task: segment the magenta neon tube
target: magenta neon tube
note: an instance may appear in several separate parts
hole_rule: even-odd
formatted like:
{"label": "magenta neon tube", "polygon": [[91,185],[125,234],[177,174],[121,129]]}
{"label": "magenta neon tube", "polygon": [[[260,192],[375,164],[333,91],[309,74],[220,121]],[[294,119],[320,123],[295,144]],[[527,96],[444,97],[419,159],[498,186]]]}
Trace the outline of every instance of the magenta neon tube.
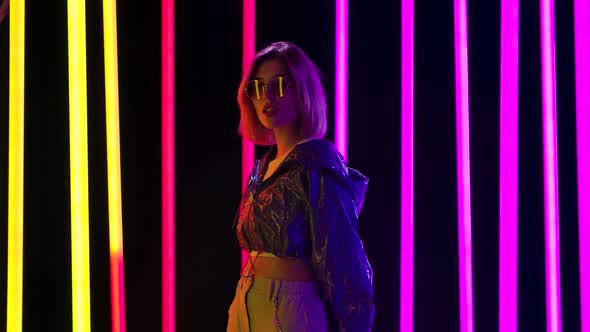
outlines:
{"label": "magenta neon tube", "polygon": [[337,148],[343,156],[347,161],[347,134],[348,122],[347,106],[348,98],[347,94],[348,76],[348,0],[336,0],[336,69],[335,110],[335,117],[336,121],[335,128],[335,143]]}
{"label": "magenta neon tube", "polygon": [[499,229],[499,332],[517,332],[517,285],[518,225],[517,215],[518,207],[518,64],[519,49],[518,45],[519,25],[519,0],[502,0],[501,9],[501,52],[500,115],[500,166]]}
{"label": "magenta neon tube", "polygon": [[413,264],[414,260],[413,245],[413,218],[414,162],[414,148],[413,144],[414,136],[414,0],[405,0],[401,3],[402,8],[401,63],[402,78],[401,87],[401,133],[401,171],[401,219],[400,296],[400,332],[413,332]]}
{"label": "magenta neon tube", "polygon": [[162,332],[175,332],[175,237],[174,233],[175,211],[174,183],[175,179],[174,166],[174,0],[162,0]]}
{"label": "magenta neon tube", "polygon": [[590,3],[586,0],[574,0],[575,40],[576,100],[577,141],[578,179],[578,218],[580,269],[580,296],[581,318],[581,332],[590,332]]}
{"label": "magenta neon tube", "polygon": [[469,118],[468,95],[467,14],[466,0],[455,0],[454,5],[455,49],[456,103],[457,166],[458,210],[458,235],[459,269],[460,311],[460,332],[473,332],[472,266],[471,241],[471,215],[470,192],[470,167],[469,144]]}
{"label": "magenta neon tube", "polygon": [[[242,31],[243,37],[243,43],[242,70],[244,76],[255,54],[255,0],[243,0],[243,27]],[[254,146],[252,142],[244,138],[242,141],[242,192],[246,191],[249,175],[254,163]]]}
{"label": "magenta neon tube", "polygon": [[545,251],[547,331],[554,332],[561,331],[560,275],[559,248],[559,224],[558,201],[557,146],[556,121],[555,61],[554,24],[554,4],[552,0],[541,0],[540,5],[542,81],[542,98],[544,161],[544,201],[545,223]]}
{"label": "magenta neon tube", "polygon": [[[243,27],[242,31],[243,35],[243,41],[242,70],[244,76],[255,54],[255,0],[243,0]],[[248,180],[250,172],[254,164],[254,144],[243,136],[242,141],[242,194],[247,188]],[[245,250],[241,250],[241,270],[244,267],[248,259],[248,252]]]}

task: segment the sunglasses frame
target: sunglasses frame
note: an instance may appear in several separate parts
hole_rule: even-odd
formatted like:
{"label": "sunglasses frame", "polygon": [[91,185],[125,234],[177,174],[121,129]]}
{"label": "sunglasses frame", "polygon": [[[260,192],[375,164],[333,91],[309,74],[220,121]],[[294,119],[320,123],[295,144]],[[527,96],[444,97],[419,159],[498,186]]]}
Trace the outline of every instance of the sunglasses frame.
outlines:
{"label": "sunglasses frame", "polygon": [[[265,97],[268,90],[268,84],[262,83],[262,81],[257,79],[249,81],[244,90],[244,94],[248,97],[256,101],[260,101],[263,95]],[[279,79],[279,95],[275,96],[282,99],[287,90],[287,86],[292,86],[293,84],[290,79],[290,75],[279,75],[272,78],[272,80]],[[248,92],[248,87],[255,82],[258,81],[258,83],[262,88],[262,93],[258,96],[251,96]],[[282,83],[281,81],[282,78]]]}

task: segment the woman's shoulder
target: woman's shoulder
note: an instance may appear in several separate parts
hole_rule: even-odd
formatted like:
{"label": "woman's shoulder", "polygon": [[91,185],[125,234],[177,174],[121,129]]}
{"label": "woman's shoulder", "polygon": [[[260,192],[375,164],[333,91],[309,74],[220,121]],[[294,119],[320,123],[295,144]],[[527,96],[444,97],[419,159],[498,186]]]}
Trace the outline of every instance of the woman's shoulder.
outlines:
{"label": "woman's shoulder", "polygon": [[324,174],[330,174],[331,183],[338,183],[349,191],[354,199],[357,209],[360,213],[369,179],[363,174],[355,169],[348,167],[342,155],[333,143],[324,139],[314,139],[299,145],[292,158],[298,161],[305,167],[302,168],[311,174],[315,174],[316,178]]}
{"label": "woman's shoulder", "polygon": [[327,168],[334,169],[340,168],[346,166],[344,159],[333,143],[325,139],[313,139],[297,145],[292,154],[291,158],[299,162],[309,169]]}

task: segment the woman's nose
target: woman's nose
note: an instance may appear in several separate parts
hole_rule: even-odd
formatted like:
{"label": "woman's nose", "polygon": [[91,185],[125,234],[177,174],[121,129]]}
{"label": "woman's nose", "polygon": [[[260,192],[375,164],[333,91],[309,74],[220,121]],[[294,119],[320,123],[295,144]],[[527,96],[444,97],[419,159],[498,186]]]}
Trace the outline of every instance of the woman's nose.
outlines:
{"label": "woman's nose", "polygon": [[271,106],[271,100],[268,98],[267,98],[266,94],[263,94],[261,97],[261,103],[262,109],[265,109]]}

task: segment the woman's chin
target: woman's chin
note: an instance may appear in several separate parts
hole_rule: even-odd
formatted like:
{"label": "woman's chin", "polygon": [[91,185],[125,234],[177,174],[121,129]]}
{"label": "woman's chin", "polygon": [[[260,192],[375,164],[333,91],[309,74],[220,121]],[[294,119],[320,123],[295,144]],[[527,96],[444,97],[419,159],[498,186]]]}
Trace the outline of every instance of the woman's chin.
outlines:
{"label": "woman's chin", "polygon": [[265,129],[272,130],[274,128],[271,123],[266,122],[262,122],[262,124]]}
{"label": "woman's chin", "polygon": [[277,122],[272,120],[273,119],[267,119],[266,121],[262,122],[263,126],[268,129],[271,130],[277,128],[281,126],[277,125]]}

